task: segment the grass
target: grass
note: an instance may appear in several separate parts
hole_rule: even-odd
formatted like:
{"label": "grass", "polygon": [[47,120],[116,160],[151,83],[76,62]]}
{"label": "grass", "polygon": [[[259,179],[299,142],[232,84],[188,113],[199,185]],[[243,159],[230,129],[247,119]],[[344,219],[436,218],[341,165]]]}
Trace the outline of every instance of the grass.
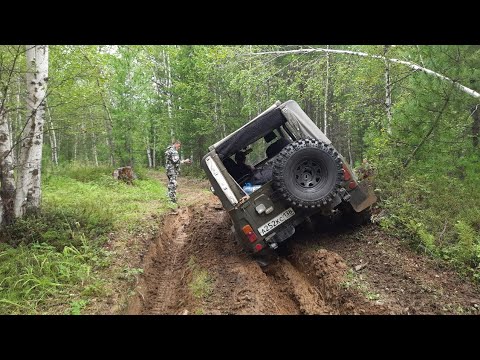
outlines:
{"label": "grass", "polygon": [[[111,177],[112,169],[105,167],[98,168],[70,165],[57,168],[46,173],[43,179],[43,198],[42,211],[38,214],[19,220],[16,224],[3,228],[0,234],[0,314],[44,314],[57,313],[78,314],[86,312],[99,299],[108,296],[115,288],[114,281],[122,281],[130,284],[142,270],[125,264],[117,266],[125,250],[104,247],[109,242],[133,241],[137,235],[148,236],[155,232],[157,221],[153,217],[168,209],[165,185],[143,170],[132,186],[116,181]],[[136,246],[133,242],[126,250],[132,250]]]}
{"label": "grass", "polygon": [[353,269],[348,269],[350,270],[346,273],[345,280],[341,284],[344,288],[348,289],[353,288],[363,294],[368,300],[374,301],[380,299],[380,295],[370,290],[369,287],[363,278],[361,274],[357,274]]}
{"label": "grass", "polygon": [[213,280],[206,270],[199,268],[195,261],[194,257],[191,257],[189,261],[188,266],[192,273],[192,279],[188,285],[189,288],[193,296],[198,299],[205,299],[209,297],[213,292]]}
{"label": "grass", "polygon": [[419,162],[403,172],[385,173],[378,177],[381,197],[381,206],[386,210],[387,214],[381,221],[381,225],[387,232],[408,240],[413,247],[430,256],[443,259],[450,263],[461,273],[480,283],[480,193],[474,190],[478,181],[479,169],[474,163],[468,165],[464,174],[457,174],[458,170],[452,165],[446,164],[435,165],[434,169],[430,168],[432,164]]}

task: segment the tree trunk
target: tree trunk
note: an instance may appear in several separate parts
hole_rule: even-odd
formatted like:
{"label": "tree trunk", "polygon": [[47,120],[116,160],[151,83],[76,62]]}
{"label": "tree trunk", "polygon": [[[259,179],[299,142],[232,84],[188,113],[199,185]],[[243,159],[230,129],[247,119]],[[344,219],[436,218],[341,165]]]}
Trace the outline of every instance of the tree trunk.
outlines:
{"label": "tree trunk", "polygon": [[93,115],[91,109],[92,108],[89,108],[90,120],[91,127],[92,145],[92,149],[95,165],[97,168],[99,165],[98,159],[97,144],[96,146],[97,141],[95,132],[94,128],[94,124]]}
{"label": "tree trunk", "polygon": [[480,125],[480,106],[476,105],[472,110],[472,114],[471,115],[473,119],[472,128],[472,138],[473,146],[474,148],[478,148],[479,143]]}
{"label": "tree trunk", "polygon": [[85,158],[86,163],[89,163],[89,160],[87,140],[86,121],[87,121],[86,116],[86,114],[85,113],[82,117],[81,130],[82,137],[81,142],[83,151],[84,151],[85,156],[84,160]]}
{"label": "tree trunk", "polygon": [[[326,65],[326,75],[324,103],[324,131],[325,136],[329,136],[327,135],[328,125],[328,116],[329,96],[329,81],[330,73],[329,75],[330,60],[329,53],[327,53],[326,56],[327,60]],[[329,46],[327,46],[327,49],[329,49]]]}
{"label": "tree trunk", "polygon": [[[110,165],[115,166],[114,148],[113,133],[113,121],[109,110],[104,96],[102,91],[101,93],[102,103],[105,111],[107,115],[107,118],[105,122],[105,126],[107,133],[107,142],[110,153]],[[97,78],[97,84],[100,88],[100,84]]]}
{"label": "tree trunk", "polygon": [[388,60],[387,62],[386,56],[389,46],[385,44],[384,48],[385,66],[385,90],[386,94],[385,103],[387,115],[387,124],[386,128],[388,134],[391,134],[392,112],[391,108],[392,108],[391,90],[390,69],[390,64]]}
{"label": "tree trunk", "polygon": [[52,162],[56,165],[58,166],[58,152],[56,135],[51,114],[50,109],[46,103],[46,107],[49,120],[49,136],[51,147],[51,154]]}
{"label": "tree trunk", "polygon": [[408,159],[404,162],[403,167],[406,168],[410,162],[410,161],[414,159],[416,154],[429,138],[439,123],[444,111],[449,103],[450,95],[449,93],[442,107],[434,121],[433,121],[432,125],[427,133],[418,145],[417,145],[412,153]]}
{"label": "tree trunk", "polygon": [[167,82],[166,83],[167,90],[166,88],[167,97],[166,101],[169,121],[171,139],[173,142],[175,133],[174,132],[173,119],[172,121],[173,115],[173,106],[171,89],[172,87],[171,68],[168,54],[163,49],[162,53],[164,62],[164,66],[166,78]]}
{"label": "tree trunk", "polygon": [[115,167],[115,159],[114,155],[115,153],[114,149],[113,132],[113,122],[105,97],[104,91],[100,83],[99,79],[101,75],[101,71],[99,67],[95,66],[90,59],[85,53],[84,55],[87,61],[97,70],[98,76],[96,79],[97,86],[99,90],[103,106],[107,117],[105,121],[105,127],[107,134],[107,139],[106,139],[110,154],[110,164]]}
{"label": "tree trunk", "polygon": [[350,120],[349,118],[347,123],[348,129],[348,139],[347,143],[349,156],[349,164],[353,169],[354,161],[352,154],[351,140],[352,136],[351,131],[351,125]]}
{"label": "tree trunk", "polygon": [[27,101],[27,120],[26,125],[22,133],[22,139],[18,167],[17,190],[14,208],[16,217],[21,217],[30,212],[34,212],[39,209],[41,201],[41,166],[46,93],[48,77],[48,45],[26,45],[26,52],[27,65],[26,80],[28,92]]}
{"label": "tree trunk", "polygon": [[0,224],[11,224],[15,218],[14,208],[15,194],[15,181],[14,177],[13,164],[11,136],[9,132],[7,117],[4,108],[0,108],[0,183],[1,187],[0,192]]}
{"label": "tree trunk", "polygon": [[147,151],[146,149],[148,162],[148,167],[151,168],[153,167],[152,162],[151,150],[150,146],[147,146]]}
{"label": "tree trunk", "polygon": [[[13,145],[16,141],[15,138],[17,134],[18,130],[22,128],[22,124],[21,103],[20,95],[21,93],[21,79],[22,78],[18,77],[18,88],[17,97],[16,108],[17,106],[16,113],[16,118],[14,123],[15,125],[13,128],[13,132],[14,138],[13,136],[11,140]],[[12,154],[13,164],[16,165],[20,150],[20,146],[15,146],[13,150],[12,149]]]}
{"label": "tree trunk", "polygon": [[152,168],[154,168],[155,170],[156,164],[156,138],[155,133],[154,131],[153,137],[153,141],[152,158]]}

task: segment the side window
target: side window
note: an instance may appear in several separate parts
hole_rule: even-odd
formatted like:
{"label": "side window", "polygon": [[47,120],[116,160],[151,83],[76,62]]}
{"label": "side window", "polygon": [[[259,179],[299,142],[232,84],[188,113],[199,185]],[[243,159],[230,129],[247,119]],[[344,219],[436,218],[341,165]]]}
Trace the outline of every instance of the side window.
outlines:
{"label": "side window", "polygon": [[252,150],[247,156],[247,162],[252,165],[254,166],[262,161],[266,158],[266,148],[267,148],[269,144],[267,144],[263,138],[262,138],[257,141],[249,146]]}

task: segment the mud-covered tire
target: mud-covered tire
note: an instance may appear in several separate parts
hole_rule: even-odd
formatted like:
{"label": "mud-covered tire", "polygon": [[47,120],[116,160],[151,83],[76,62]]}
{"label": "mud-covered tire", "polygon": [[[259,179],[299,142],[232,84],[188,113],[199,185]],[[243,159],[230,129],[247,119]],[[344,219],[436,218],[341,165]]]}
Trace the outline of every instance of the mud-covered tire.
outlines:
{"label": "mud-covered tire", "polygon": [[342,161],[339,154],[333,147],[315,139],[301,139],[290,144],[283,148],[281,152],[276,157],[273,164],[273,185],[275,189],[279,191],[282,197],[294,206],[304,208],[313,208],[325,206],[331,202],[338,192],[343,176]]}

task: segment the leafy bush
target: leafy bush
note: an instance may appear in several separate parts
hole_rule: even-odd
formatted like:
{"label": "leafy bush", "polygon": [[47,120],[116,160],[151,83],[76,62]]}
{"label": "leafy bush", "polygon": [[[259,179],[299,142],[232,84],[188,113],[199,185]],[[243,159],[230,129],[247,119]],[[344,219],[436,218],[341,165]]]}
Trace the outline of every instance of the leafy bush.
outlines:
{"label": "leafy bush", "polygon": [[[479,272],[480,250],[480,193],[473,191],[476,176],[470,166],[465,169],[466,176],[455,176],[457,168],[446,164],[433,164],[429,162],[419,162],[406,169],[400,167],[396,170],[387,166],[377,179],[377,185],[381,190],[381,205],[387,212],[387,217],[383,219],[381,223],[385,230],[400,237],[410,239],[415,246],[423,249],[432,255],[442,257],[461,269],[469,269],[476,279],[480,277],[474,275]],[[376,168],[383,168],[381,162]]]}

